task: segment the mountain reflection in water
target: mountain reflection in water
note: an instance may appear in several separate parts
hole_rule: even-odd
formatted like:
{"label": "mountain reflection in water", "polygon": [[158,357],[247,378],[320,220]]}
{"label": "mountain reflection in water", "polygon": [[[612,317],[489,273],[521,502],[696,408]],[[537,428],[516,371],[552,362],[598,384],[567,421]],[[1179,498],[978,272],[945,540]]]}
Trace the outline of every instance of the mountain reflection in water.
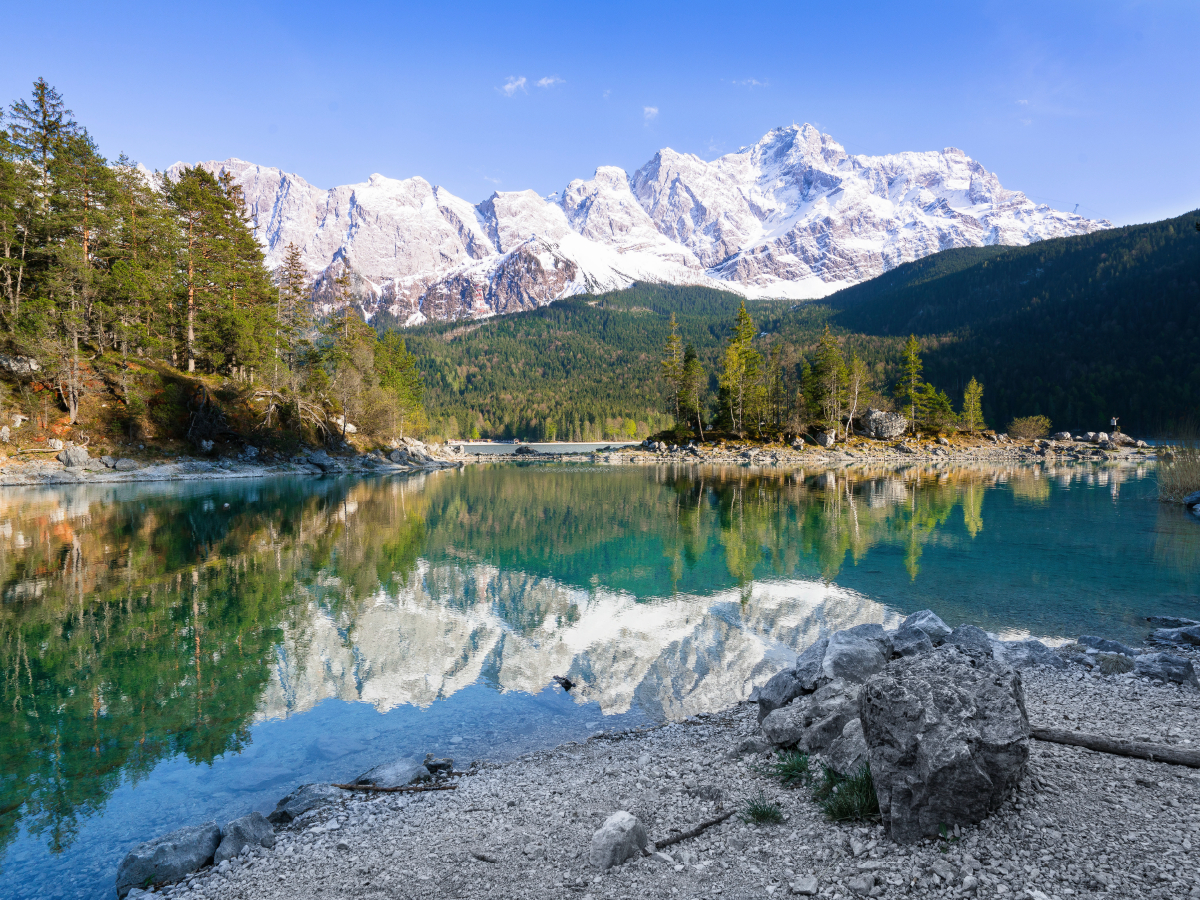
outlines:
{"label": "mountain reflection in water", "polygon": [[327,699],[369,704],[380,713],[450,700],[472,686],[538,695],[557,673],[576,681],[575,704],[675,719],[741,699],[823,632],[865,621],[892,622],[907,611],[929,605],[946,618],[1012,634],[1071,635],[1087,625],[1118,638],[1137,628],[1145,596],[1155,596],[1157,612],[1195,610],[1197,535],[1194,526],[1152,503],[1153,484],[1145,468],[924,467],[775,473],[743,469],[488,466],[401,479],[342,479],[5,489],[0,498],[0,849],[25,831],[56,853],[69,850],[82,822],[105,814],[105,802],[120,786],[149,778],[164,759],[221,765],[249,746],[260,723],[302,715]]}

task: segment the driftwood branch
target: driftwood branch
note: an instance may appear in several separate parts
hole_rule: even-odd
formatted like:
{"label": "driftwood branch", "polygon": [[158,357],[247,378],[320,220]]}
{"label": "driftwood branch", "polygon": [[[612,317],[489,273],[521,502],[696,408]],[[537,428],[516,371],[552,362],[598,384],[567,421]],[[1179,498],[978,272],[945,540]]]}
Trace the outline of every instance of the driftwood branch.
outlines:
{"label": "driftwood branch", "polygon": [[458,784],[420,786],[381,787],[373,785],[333,784],[334,787],[347,790],[386,793],[394,793],[440,791],[456,789]]}
{"label": "driftwood branch", "polygon": [[730,810],[717,817],[704,822],[689,830],[668,838],[655,842],[655,849],[660,851],[664,848],[698,836],[708,829],[723,822],[735,814],[736,810]]}
{"label": "driftwood branch", "polygon": [[1154,743],[1123,740],[1085,733],[1060,729],[1033,727],[1030,735],[1037,740],[1079,747],[1110,754],[1196,768],[1200,768],[1200,751],[1183,749]]}

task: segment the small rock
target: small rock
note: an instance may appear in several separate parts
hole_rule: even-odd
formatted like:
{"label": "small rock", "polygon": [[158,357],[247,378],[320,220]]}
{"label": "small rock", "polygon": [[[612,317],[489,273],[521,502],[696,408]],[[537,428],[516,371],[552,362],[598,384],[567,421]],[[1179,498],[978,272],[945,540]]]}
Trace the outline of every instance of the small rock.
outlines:
{"label": "small rock", "polygon": [[53,438],[48,441],[48,448],[56,451],[64,449],[64,443],[61,439]]}
{"label": "small rock", "polygon": [[791,890],[793,894],[804,896],[813,896],[817,895],[819,888],[818,880],[814,875],[798,877],[791,885]]}
{"label": "small rock", "polygon": [[99,458],[102,465],[108,468],[113,468],[114,464],[115,466],[116,459],[110,455],[106,455]]}
{"label": "small rock", "polygon": [[433,774],[444,773],[449,773],[453,771],[453,758],[436,758],[431,754],[427,754],[423,764],[428,771]]}
{"label": "small rock", "polygon": [[339,851],[347,851],[350,849],[350,845],[346,841],[338,841],[335,848]]}
{"label": "small rock", "polygon": [[269,822],[277,824],[289,822],[312,809],[341,801],[346,796],[344,791],[329,784],[304,784],[280,800],[276,808],[267,818]]}
{"label": "small rock", "polygon": [[992,641],[984,631],[976,626],[964,624],[955,628],[946,639],[947,643],[953,645],[966,652],[981,655],[986,658],[992,658],[993,654]]}
{"label": "small rock", "polygon": [[914,626],[903,626],[892,634],[893,653],[902,656],[915,656],[930,652],[934,649],[934,645],[928,634],[921,629]]}
{"label": "small rock", "polygon": [[592,865],[603,871],[634,857],[647,848],[649,842],[644,826],[632,815],[625,811],[618,811],[608,817],[601,828],[593,835],[589,855],[589,859]]}
{"label": "small rock", "polygon": [[785,706],[804,692],[803,686],[795,677],[791,670],[783,670],[774,675],[760,690],[757,697],[758,709],[758,720],[760,724],[767,715],[777,709]]}
{"label": "small rock", "polygon": [[1045,666],[1050,668],[1063,669],[1068,667],[1067,661],[1049,647],[1034,639],[1016,641],[991,641],[992,654],[995,659],[1014,668],[1019,669],[1035,666]]}
{"label": "small rock", "polygon": [[10,431],[9,426],[5,425],[0,427],[0,442],[7,443],[10,441]]}
{"label": "small rock", "polygon": [[1134,670],[1136,674],[1146,677],[1155,678],[1180,684],[1193,688],[1200,688],[1193,664],[1190,659],[1163,652],[1157,652],[1136,657]]}
{"label": "small rock", "polygon": [[275,841],[274,830],[269,822],[259,812],[255,811],[248,815],[229,822],[222,831],[222,840],[214,855],[214,862],[219,863],[239,855],[248,847],[274,847]]}
{"label": "small rock", "polygon": [[930,610],[926,609],[914,613],[905,618],[901,624],[900,629],[915,627],[926,633],[935,646],[940,645],[952,634],[952,629],[942,620]]}
{"label": "small rock", "polygon": [[835,632],[830,638],[822,662],[822,674],[829,679],[843,678],[849,681],[860,683],[884,668],[892,653],[891,639],[879,624],[864,624]]}
{"label": "small rock", "polygon": [[824,755],[825,761],[829,768],[841,775],[848,777],[856,774],[868,763],[868,751],[860,718],[855,718],[846,724],[840,736],[830,744]]}
{"label": "small rock", "polygon": [[431,770],[427,765],[410,758],[403,758],[398,760],[376,766],[359,776],[353,783],[357,785],[370,785],[391,788],[431,780]]}
{"label": "small rock", "polygon": [[63,449],[57,454],[56,459],[68,468],[81,467],[85,465],[90,458],[87,449],[83,447],[70,446]]}
{"label": "small rock", "polygon": [[852,878],[847,882],[847,886],[852,893],[862,896],[868,896],[875,885],[875,878],[873,874],[869,873],[865,873]]}
{"label": "small rock", "polygon": [[796,681],[806,693],[816,689],[823,680],[822,665],[829,641],[828,637],[821,637],[801,653],[791,671]]}
{"label": "small rock", "polygon": [[1077,642],[1086,647],[1090,647],[1104,653],[1118,653],[1133,658],[1138,655],[1134,649],[1119,642],[1088,635],[1080,637]]}

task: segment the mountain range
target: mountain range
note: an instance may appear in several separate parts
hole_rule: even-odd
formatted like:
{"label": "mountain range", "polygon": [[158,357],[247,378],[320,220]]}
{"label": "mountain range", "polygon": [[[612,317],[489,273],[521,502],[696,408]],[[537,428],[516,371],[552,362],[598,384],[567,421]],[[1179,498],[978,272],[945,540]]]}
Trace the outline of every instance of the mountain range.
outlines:
{"label": "mountain range", "polygon": [[1003,189],[997,176],[957,148],[876,156],[851,155],[830,136],[807,124],[774,129],[753,145],[711,161],[663,148],[631,176],[618,167],[601,166],[590,181],[576,180],[545,198],[532,190],[495,193],[475,206],[418,176],[397,180],[374,173],[366,182],[323,190],[292,173],[235,159],[199,163],[214,173],[228,172],[243,191],[269,266],[278,268],[290,243],[299,247],[319,297],[328,296],[331,270],[345,264],[353,271],[357,295],[368,316],[383,308],[404,323],[486,317],[542,306],[565,296],[623,289],[638,281],[723,288],[750,297],[814,299],[872,278],[905,263],[945,249],[989,245],[1025,245],[1042,239],[1090,233],[1111,225],[1034,203],[1021,192]]}

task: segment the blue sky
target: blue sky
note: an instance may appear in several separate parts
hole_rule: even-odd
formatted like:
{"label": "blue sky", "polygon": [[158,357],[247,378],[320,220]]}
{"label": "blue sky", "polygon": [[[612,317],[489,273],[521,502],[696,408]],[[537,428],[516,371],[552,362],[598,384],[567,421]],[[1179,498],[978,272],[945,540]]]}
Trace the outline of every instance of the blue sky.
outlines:
{"label": "blue sky", "polygon": [[311,3],[103,4],[42,1],[5,10],[6,51],[0,61],[0,98],[23,96],[38,75],[54,84],[110,157],[123,151],[150,166],[234,156],[296,172],[320,187],[362,181],[375,171],[395,178],[420,175],[474,202],[499,189],[551,192],[607,163],[633,171],[664,145],[709,159],[751,143],[775,125],[814,122],[855,154],[959,147],[1032,198],[1120,224],[1154,220],[1200,207],[1200,2],[1142,2],[766,3]]}

